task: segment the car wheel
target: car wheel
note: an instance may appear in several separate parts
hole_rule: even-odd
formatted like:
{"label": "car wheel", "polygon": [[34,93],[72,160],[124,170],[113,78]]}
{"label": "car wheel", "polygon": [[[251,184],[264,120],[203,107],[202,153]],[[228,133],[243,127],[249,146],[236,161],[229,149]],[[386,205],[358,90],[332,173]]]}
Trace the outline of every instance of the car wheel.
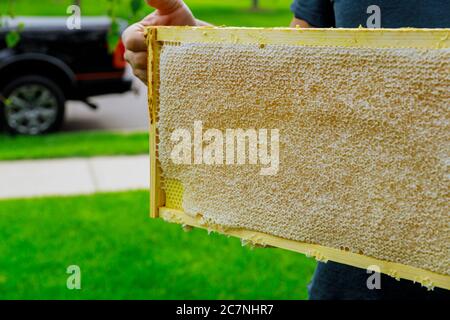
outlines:
{"label": "car wheel", "polygon": [[39,76],[30,75],[21,77],[13,81],[1,90],[1,94],[3,98],[1,102],[0,119],[3,125],[9,132],[18,134],[35,135],[41,134],[53,131],[59,128],[63,122],[65,106],[65,100],[63,92],[54,82],[47,78]]}

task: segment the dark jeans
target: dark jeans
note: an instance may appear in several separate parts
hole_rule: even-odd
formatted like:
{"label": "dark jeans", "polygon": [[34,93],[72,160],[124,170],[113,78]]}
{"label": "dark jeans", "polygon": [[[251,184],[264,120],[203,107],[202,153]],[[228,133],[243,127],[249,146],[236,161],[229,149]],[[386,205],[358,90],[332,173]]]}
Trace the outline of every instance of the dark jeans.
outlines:
{"label": "dark jeans", "polygon": [[436,288],[432,291],[428,291],[427,288],[421,286],[421,284],[406,280],[402,280],[398,281],[387,275],[381,274],[381,289],[376,289],[370,290],[367,286],[367,280],[372,273],[368,274],[366,270],[329,261],[326,263],[319,262],[312,280],[308,288],[310,300],[393,300],[397,299],[408,300],[412,299],[417,300],[450,300],[450,291],[444,289]]}

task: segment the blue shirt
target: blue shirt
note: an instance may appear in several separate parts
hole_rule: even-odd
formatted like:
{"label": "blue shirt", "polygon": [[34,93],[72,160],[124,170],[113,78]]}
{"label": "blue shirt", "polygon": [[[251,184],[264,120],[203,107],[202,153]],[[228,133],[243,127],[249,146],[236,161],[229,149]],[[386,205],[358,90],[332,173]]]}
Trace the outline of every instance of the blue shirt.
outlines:
{"label": "blue shirt", "polygon": [[320,27],[356,28],[360,26],[368,27],[367,20],[374,12],[367,13],[368,6],[377,5],[380,10],[380,19],[382,28],[396,28],[405,27],[428,28],[450,28],[450,0],[295,0],[290,7],[296,18],[307,21],[311,26]]}

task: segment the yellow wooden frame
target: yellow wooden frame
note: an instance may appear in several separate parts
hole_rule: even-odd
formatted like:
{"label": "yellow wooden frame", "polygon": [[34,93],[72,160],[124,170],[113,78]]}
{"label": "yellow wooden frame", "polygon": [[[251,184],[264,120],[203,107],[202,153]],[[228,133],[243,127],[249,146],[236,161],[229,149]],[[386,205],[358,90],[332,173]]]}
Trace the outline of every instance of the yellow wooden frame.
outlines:
{"label": "yellow wooden frame", "polygon": [[321,261],[330,260],[366,269],[373,265],[380,267],[380,271],[397,279],[402,278],[418,282],[429,288],[436,286],[450,290],[450,276],[441,274],[410,266],[378,259],[346,251],[313,244],[308,244],[254,231],[205,224],[200,217],[192,217],[178,209],[165,207],[165,196],[161,186],[161,171],[158,159],[158,133],[157,129],[158,113],[159,65],[159,54],[161,46],[165,43],[230,43],[266,45],[277,44],[307,46],[331,46],[365,48],[410,48],[433,49],[450,48],[450,29],[321,29],[277,28],[272,29],[262,28],[228,28],[206,27],[148,27],[146,31],[148,50],[148,69],[149,83],[148,88],[150,123],[150,155],[151,161],[150,214],[152,218],[160,217],[170,222],[202,228],[237,237],[255,244],[278,247],[312,256]]}

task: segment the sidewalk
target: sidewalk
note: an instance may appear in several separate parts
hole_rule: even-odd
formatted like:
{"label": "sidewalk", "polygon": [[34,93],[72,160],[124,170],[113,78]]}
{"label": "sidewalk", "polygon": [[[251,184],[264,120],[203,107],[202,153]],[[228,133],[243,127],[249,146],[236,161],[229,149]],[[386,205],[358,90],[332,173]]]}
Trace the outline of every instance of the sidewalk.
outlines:
{"label": "sidewalk", "polygon": [[123,156],[103,157],[44,160],[4,161],[0,161],[0,199],[11,198],[19,198],[40,196],[57,195],[88,194],[98,192],[118,191],[149,188],[149,158],[146,154],[136,156]]}

